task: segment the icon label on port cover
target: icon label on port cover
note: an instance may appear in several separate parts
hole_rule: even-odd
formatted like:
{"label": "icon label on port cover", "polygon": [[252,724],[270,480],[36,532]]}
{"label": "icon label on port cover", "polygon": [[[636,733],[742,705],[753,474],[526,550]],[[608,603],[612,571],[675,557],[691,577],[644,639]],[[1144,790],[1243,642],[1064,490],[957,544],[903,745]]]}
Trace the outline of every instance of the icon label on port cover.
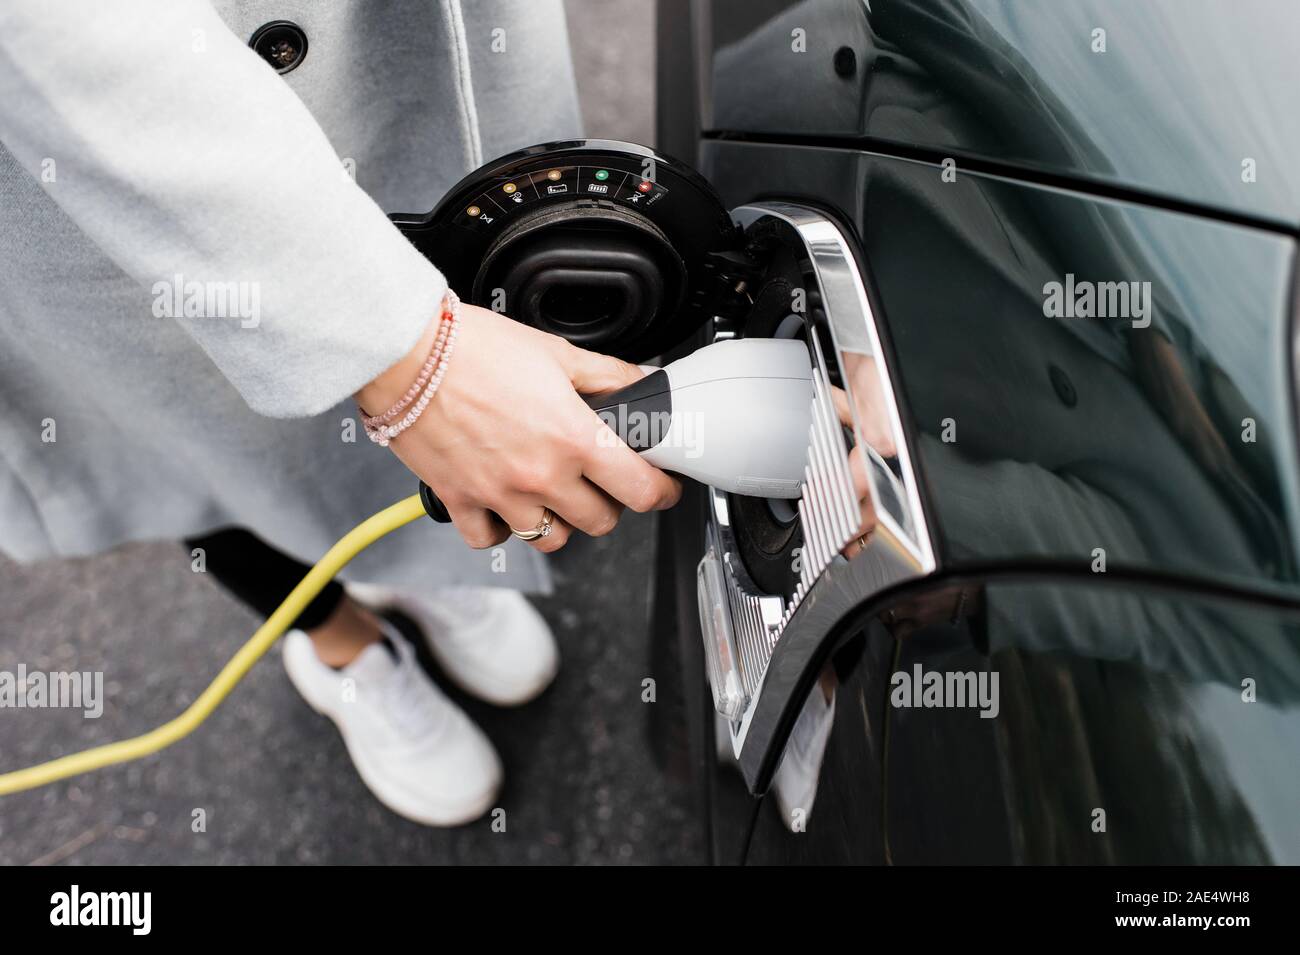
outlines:
{"label": "icon label on port cover", "polygon": [[540,197],[530,178],[525,177],[499,181],[492,194],[504,213],[508,213],[528,203],[536,200]]}
{"label": "icon label on port cover", "polygon": [[617,197],[634,206],[647,207],[655,204],[667,194],[667,189],[653,180],[630,175]]}
{"label": "icon label on port cover", "polygon": [[[570,195],[579,190],[579,168],[575,166],[547,167],[532,173],[528,178],[530,183],[540,198],[544,199],[552,197]],[[519,184],[523,187],[523,181],[516,179]]]}
{"label": "icon label on port cover", "polygon": [[500,217],[504,210],[489,194],[484,194],[475,198],[466,204],[454,221],[461,226],[473,229],[480,229],[492,226]]}
{"label": "icon label on port cover", "polygon": [[627,173],[605,167],[584,166],[579,168],[579,182],[578,191],[588,196],[598,197],[615,196],[626,177]]}

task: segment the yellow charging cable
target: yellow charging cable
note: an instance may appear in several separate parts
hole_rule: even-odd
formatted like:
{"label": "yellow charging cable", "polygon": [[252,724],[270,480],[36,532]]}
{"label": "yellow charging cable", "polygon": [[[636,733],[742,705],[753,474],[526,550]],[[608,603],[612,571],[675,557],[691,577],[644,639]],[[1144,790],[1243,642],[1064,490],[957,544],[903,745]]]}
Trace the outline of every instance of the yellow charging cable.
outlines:
{"label": "yellow charging cable", "polygon": [[417,519],[426,513],[418,495],[413,495],[375,514],[352,530],[331,547],[265,622],[229,661],[199,697],[182,714],[142,735],[89,749],[28,768],[0,774],[0,796],[38,787],[79,774],[115,764],[139,759],[171,745],[194,731],[216,708],[340,569],[365,548],[387,534]]}

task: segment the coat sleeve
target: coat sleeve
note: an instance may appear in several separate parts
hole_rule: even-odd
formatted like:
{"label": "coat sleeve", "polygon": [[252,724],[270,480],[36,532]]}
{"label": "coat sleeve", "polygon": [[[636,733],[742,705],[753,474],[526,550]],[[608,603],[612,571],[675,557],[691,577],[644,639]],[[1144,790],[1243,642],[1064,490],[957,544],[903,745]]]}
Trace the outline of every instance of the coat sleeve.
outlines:
{"label": "coat sleeve", "polygon": [[413,347],[447,289],[442,275],[418,253],[350,177],[309,111],[276,73],[225,26],[206,0],[135,0],[123,4],[91,0],[18,0],[0,6],[0,140],[76,224],[118,267],[144,286],[140,322],[178,320],[256,412],[280,418],[322,413],[383,371]]}

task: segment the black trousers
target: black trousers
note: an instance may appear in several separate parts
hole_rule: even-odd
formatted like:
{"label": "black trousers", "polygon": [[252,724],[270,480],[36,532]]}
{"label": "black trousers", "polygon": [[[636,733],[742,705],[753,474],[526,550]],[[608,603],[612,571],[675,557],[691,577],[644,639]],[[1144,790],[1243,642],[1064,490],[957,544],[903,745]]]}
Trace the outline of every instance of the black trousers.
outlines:
{"label": "black trousers", "polygon": [[[205,554],[206,569],[229,591],[263,616],[269,616],[309,571],[310,567],[276,549],[251,532],[241,528],[226,528],[204,536],[186,539],[189,549],[201,548]],[[290,626],[308,630],[320,625],[332,614],[344,596],[344,589],[337,580],[331,580]]]}

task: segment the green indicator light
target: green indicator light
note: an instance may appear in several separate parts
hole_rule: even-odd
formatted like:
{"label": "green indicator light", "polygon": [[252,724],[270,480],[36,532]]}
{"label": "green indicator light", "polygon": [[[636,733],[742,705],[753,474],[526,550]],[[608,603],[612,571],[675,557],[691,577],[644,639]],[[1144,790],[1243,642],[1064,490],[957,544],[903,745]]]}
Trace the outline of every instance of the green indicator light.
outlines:
{"label": "green indicator light", "polygon": [[595,172],[595,178],[600,181],[608,180],[610,173],[606,170],[602,169]]}

